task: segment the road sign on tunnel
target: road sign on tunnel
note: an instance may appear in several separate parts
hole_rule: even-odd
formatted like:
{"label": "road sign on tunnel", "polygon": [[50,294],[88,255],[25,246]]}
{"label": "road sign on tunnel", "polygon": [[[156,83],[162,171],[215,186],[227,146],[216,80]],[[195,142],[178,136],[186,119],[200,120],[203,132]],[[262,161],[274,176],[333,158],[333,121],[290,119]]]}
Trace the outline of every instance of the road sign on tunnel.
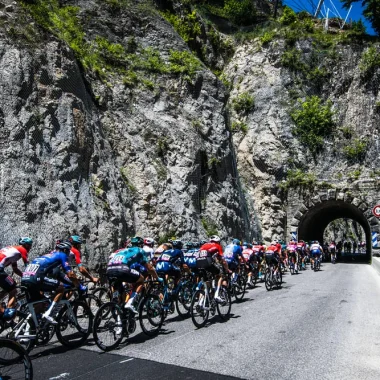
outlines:
{"label": "road sign on tunnel", "polygon": [[380,205],[377,205],[373,207],[372,211],[374,216],[378,218],[380,218]]}

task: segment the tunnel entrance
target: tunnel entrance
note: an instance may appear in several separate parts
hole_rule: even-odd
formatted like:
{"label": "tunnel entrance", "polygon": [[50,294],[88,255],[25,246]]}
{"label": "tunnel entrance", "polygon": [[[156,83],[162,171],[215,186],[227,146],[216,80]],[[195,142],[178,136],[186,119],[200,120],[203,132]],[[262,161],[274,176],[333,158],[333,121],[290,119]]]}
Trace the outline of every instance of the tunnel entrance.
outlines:
{"label": "tunnel entrance", "polygon": [[299,221],[298,234],[298,238],[306,241],[317,240],[322,243],[326,227],[333,221],[340,218],[352,219],[362,226],[365,234],[366,248],[366,254],[361,255],[362,261],[369,262],[371,261],[371,250],[372,246],[371,235],[371,229],[367,219],[361,210],[352,204],[339,200],[328,200],[318,204],[308,210]]}

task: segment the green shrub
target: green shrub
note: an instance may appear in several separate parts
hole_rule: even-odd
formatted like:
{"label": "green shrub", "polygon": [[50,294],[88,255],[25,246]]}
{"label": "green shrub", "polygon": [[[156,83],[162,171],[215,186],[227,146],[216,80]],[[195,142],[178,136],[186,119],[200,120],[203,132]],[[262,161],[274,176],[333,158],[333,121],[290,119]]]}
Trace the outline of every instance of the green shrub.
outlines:
{"label": "green shrub", "polygon": [[208,237],[212,236],[213,235],[218,235],[218,231],[217,226],[213,221],[208,218],[203,217],[201,220],[202,225]]}
{"label": "green shrub", "polygon": [[350,145],[343,147],[343,151],[347,159],[351,161],[360,161],[364,159],[365,157],[368,144],[368,140],[354,139],[351,143]]}
{"label": "green shrub", "polygon": [[234,121],[231,126],[232,133],[233,132],[237,132],[241,131],[244,135],[245,134],[248,132],[248,125],[245,123],[238,121]]}
{"label": "green shrub", "polygon": [[232,100],[232,106],[234,110],[238,113],[247,113],[254,108],[255,104],[255,100],[253,96],[246,92],[244,92]]}
{"label": "green shrub", "polygon": [[224,16],[231,20],[231,21],[237,25],[249,25],[255,22],[256,16],[256,10],[253,4],[253,0],[225,0],[223,10]]}
{"label": "green shrub", "polygon": [[345,127],[341,127],[340,130],[342,131],[343,135],[343,137],[347,139],[351,139],[353,135],[353,131],[351,127],[347,126],[343,126]]}
{"label": "green shrub", "polygon": [[189,13],[183,17],[180,17],[167,11],[162,14],[165,19],[172,24],[174,28],[186,43],[190,42],[196,39],[197,36],[201,35],[201,27],[199,22],[197,18],[196,10],[192,11],[194,12]]}
{"label": "green shrub", "polygon": [[298,187],[303,188],[307,188],[311,189],[316,183],[316,178],[314,174],[312,173],[304,172],[303,170],[299,169],[292,169],[287,172],[287,180],[280,184],[280,187],[284,189],[284,190],[288,190],[290,188],[296,188]]}
{"label": "green shrub", "polygon": [[367,49],[366,49],[362,55],[361,61],[359,65],[361,72],[364,77],[367,77],[372,76],[375,71],[379,68],[380,68],[380,52],[377,51],[376,47],[372,46]]}
{"label": "green shrub", "polygon": [[283,13],[279,20],[282,25],[290,25],[296,22],[297,20],[297,16],[295,12],[289,7],[285,6]]}
{"label": "green shrub", "polygon": [[295,48],[289,50],[285,50],[281,57],[281,65],[293,71],[302,71],[306,68],[304,64],[301,60],[301,51]]}
{"label": "green shrub", "polygon": [[317,96],[306,97],[306,100],[303,102],[299,99],[299,107],[292,110],[290,114],[295,124],[293,131],[294,135],[298,136],[300,142],[308,146],[311,152],[315,154],[322,149],[324,142],[324,138],[330,136],[334,129],[335,123],[333,119],[334,115],[334,111],[332,111],[332,104],[329,100],[325,105],[322,104],[322,100]]}
{"label": "green shrub", "polygon": [[260,39],[262,44],[265,45],[269,44],[273,39],[275,36],[275,32],[273,31],[268,31],[267,33],[266,31]]}
{"label": "green shrub", "polygon": [[201,65],[199,60],[191,53],[187,51],[178,51],[170,50],[169,62],[170,62],[169,68],[170,72],[175,73],[187,75],[190,79],[194,77],[197,71]]}

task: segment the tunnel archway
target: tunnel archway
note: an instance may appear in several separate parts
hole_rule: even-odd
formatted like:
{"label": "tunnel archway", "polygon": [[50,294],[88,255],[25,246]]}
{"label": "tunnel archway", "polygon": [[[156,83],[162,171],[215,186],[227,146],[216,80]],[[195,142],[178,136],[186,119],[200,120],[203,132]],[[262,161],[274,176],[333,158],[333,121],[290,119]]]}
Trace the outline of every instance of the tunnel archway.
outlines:
{"label": "tunnel archway", "polygon": [[371,235],[371,227],[364,213],[357,207],[351,203],[340,200],[328,200],[317,204],[309,209],[302,217],[299,222],[298,229],[298,238],[307,241],[318,239],[317,240],[321,242],[323,241],[323,233],[329,223],[338,218],[346,218],[354,220],[362,226],[365,231],[367,252],[363,259],[369,263],[371,260],[371,250],[372,246]]}

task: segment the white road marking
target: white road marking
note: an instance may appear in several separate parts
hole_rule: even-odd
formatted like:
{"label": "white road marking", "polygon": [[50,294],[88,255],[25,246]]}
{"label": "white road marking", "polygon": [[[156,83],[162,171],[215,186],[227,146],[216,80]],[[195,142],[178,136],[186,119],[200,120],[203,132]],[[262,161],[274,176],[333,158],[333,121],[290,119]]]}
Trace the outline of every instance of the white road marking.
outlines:
{"label": "white road marking", "polygon": [[123,363],[128,362],[134,360],[134,358],[131,358],[124,360],[120,362],[120,364]]}
{"label": "white road marking", "polygon": [[70,376],[70,373],[63,373],[59,375],[54,377],[49,378],[49,380],[55,380],[62,379],[66,378]]}

